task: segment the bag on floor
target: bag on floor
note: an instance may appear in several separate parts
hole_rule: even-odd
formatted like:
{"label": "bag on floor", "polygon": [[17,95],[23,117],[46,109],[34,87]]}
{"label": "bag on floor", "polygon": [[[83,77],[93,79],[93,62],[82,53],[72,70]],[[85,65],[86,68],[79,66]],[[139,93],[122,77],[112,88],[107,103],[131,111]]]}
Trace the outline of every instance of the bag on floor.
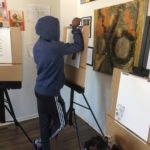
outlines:
{"label": "bag on floor", "polygon": [[93,137],[89,140],[85,142],[84,146],[84,150],[120,150],[122,149],[118,146],[114,144],[112,144],[112,142],[111,137],[109,137],[105,136],[107,137],[97,136],[95,137]]}

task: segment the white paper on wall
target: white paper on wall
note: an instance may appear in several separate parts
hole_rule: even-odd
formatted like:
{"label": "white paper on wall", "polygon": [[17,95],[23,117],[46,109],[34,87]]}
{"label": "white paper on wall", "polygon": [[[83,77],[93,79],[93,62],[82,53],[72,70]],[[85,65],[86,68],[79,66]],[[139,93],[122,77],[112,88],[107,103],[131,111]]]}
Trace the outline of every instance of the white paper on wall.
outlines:
{"label": "white paper on wall", "polygon": [[[77,68],[79,68],[80,64],[80,62],[81,52],[79,52],[77,53],[65,56],[65,60],[64,58],[65,64],[67,64],[73,66]],[[72,29],[70,28],[67,29],[66,43],[73,43],[74,40],[73,39]]]}
{"label": "white paper on wall", "polygon": [[29,4],[26,6],[27,14],[27,21],[30,22],[35,22],[40,18],[44,16],[50,15],[50,7],[46,5],[34,4]]}
{"label": "white paper on wall", "polygon": [[11,28],[1,28],[0,31],[0,63],[12,63],[12,59],[11,44],[10,29]]}
{"label": "white paper on wall", "polygon": [[146,141],[148,140],[148,136],[150,124],[150,82],[149,82],[145,79],[131,75],[127,75],[122,73],[121,76],[118,94],[117,103],[117,107],[115,117],[118,121],[133,132],[141,138]]}

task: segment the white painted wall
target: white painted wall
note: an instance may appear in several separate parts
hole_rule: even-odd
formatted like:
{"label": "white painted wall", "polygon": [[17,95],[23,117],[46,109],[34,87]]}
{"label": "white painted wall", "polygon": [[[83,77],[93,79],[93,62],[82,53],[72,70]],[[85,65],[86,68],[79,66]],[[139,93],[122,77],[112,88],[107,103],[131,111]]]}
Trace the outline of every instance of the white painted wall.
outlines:
{"label": "white painted wall", "polygon": [[61,33],[61,38],[63,35],[63,28],[66,26],[70,25],[73,18],[77,16],[77,1],[75,0],[60,0],[60,17]]}
{"label": "white painted wall", "polygon": [[[37,116],[37,112],[36,101],[34,94],[34,87],[36,75],[36,70],[35,65],[32,58],[28,56],[27,49],[27,45],[31,42],[35,40],[37,38],[35,33],[34,30],[35,23],[31,23],[27,22],[26,5],[32,3],[32,4],[44,4],[51,7],[51,15],[58,17],[60,17],[59,14],[60,14],[59,9],[60,11],[59,4],[59,0],[38,0],[38,3],[37,2],[37,0],[7,0],[7,4],[8,10],[23,10],[25,14],[25,30],[26,31],[22,32],[22,41],[23,61],[23,77],[22,88],[18,90],[11,90],[9,91],[11,100],[13,105],[16,116],[19,120],[29,119],[33,117]],[[11,120],[11,117],[7,114],[6,118],[7,120]]]}

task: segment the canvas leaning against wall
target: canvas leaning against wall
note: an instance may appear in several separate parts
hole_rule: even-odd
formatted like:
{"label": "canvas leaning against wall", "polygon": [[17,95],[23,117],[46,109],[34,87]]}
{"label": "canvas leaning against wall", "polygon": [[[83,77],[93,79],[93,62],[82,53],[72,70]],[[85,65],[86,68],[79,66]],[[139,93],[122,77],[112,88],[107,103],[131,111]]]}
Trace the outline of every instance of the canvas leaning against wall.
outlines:
{"label": "canvas leaning against wall", "polygon": [[143,30],[145,19],[147,12],[147,10],[148,0],[137,0],[123,4],[95,10],[94,19],[95,20],[94,25],[94,56],[93,69],[96,71],[111,74],[114,67],[116,67],[127,71],[132,72],[133,66],[138,64],[141,47]]}

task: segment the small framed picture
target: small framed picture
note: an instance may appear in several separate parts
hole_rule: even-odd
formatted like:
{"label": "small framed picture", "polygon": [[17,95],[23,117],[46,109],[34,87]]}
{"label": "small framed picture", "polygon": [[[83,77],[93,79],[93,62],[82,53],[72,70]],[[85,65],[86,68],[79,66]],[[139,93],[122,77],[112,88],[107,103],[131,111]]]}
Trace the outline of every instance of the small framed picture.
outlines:
{"label": "small framed picture", "polygon": [[86,17],[82,17],[81,20],[81,26],[88,25],[89,25],[89,38],[91,38],[91,32],[92,20],[92,16],[88,16]]}
{"label": "small framed picture", "polygon": [[87,58],[87,65],[92,66],[93,66],[93,47],[88,47]]}
{"label": "small framed picture", "polygon": [[9,17],[10,27],[20,27],[21,31],[25,31],[24,14],[24,12],[22,11],[15,10],[17,11],[13,10],[10,10],[9,13]]}

